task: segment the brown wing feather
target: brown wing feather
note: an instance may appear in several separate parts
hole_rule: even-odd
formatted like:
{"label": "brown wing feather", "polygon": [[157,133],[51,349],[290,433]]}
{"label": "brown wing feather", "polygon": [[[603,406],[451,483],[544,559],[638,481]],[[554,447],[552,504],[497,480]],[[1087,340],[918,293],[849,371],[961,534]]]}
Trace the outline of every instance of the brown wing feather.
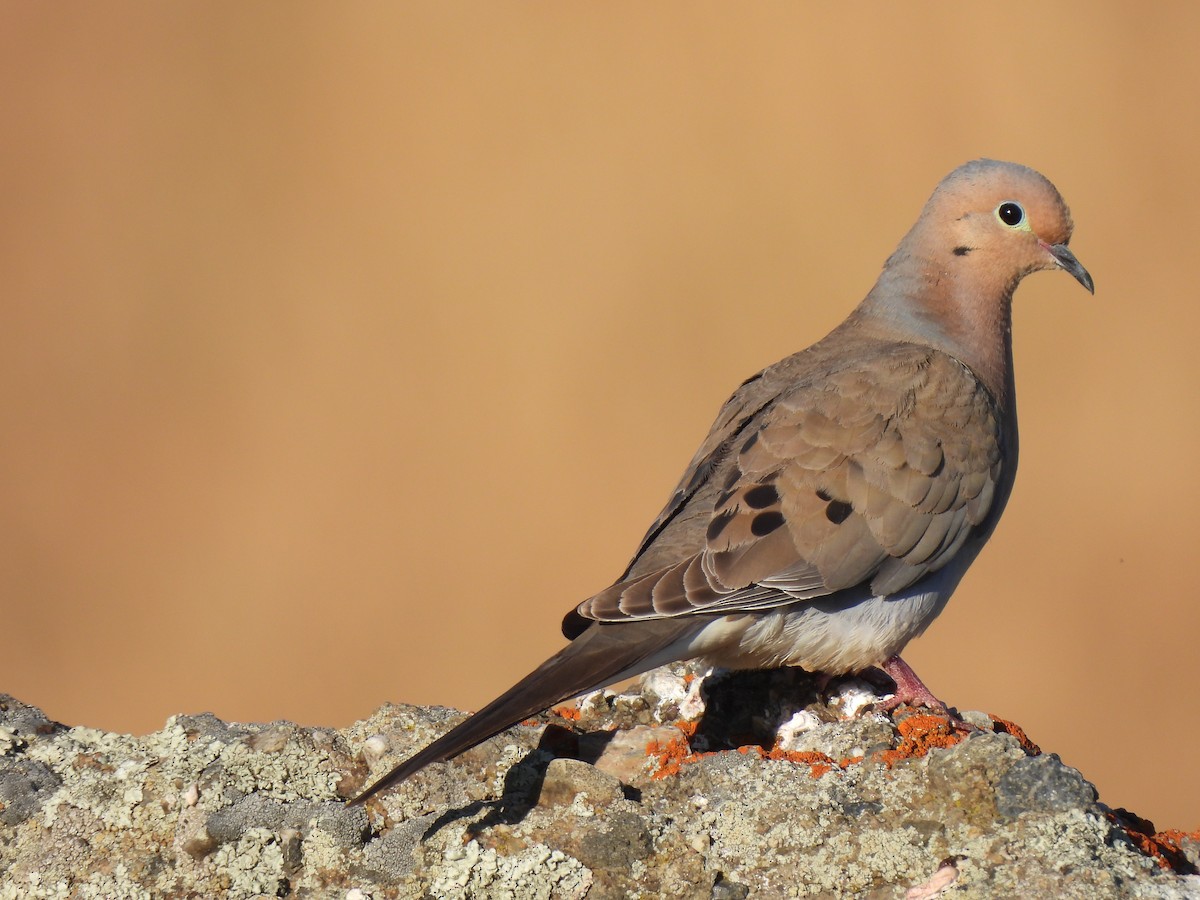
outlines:
{"label": "brown wing feather", "polygon": [[[577,615],[601,621],[714,613],[790,603],[862,585],[886,597],[946,565],[992,513],[1001,480],[1012,478],[1003,468],[999,413],[991,396],[967,369],[951,357],[915,345],[895,344],[838,360],[820,359],[820,345],[779,365],[780,370],[799,358],[821,377],[792,378],[786,388],[778,389],[779,373],[768,369],[756,386],[777,391],[773,396],[733,397],[711,435],[629,568],[633,575],[578,606]],[[651,568],[643,560],[663,561],[676,554],[670,564]]]}

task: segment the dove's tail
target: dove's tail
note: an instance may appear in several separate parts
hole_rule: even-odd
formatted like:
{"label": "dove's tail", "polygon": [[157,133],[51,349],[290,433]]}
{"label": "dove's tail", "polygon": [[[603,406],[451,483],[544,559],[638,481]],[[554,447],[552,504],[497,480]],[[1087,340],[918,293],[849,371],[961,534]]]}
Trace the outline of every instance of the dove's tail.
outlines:
{"label": "dove's tail", "polygon": [[714,617],[685,617],[616,623],[594,623],[568,645],[499,697],[379,779],[350,802],[357,804],[416,773],[429,764],[450,759],[517,723],[562,701],[690,655],[686,650],[694,637]]}

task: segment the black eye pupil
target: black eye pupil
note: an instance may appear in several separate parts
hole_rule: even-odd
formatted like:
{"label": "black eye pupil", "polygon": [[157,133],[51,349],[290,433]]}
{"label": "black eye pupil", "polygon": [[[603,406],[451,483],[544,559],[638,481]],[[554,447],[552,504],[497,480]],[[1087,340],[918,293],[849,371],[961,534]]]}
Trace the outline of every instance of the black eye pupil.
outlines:
{"label": "black eye pupil", "polygon": [[1024,217],[1023,209],[1017,204],[1012,202],[1006,202],[1001,205],[998,210],[998,214],[1003,223],[1009,226],[1015,226],[1021,223]]}

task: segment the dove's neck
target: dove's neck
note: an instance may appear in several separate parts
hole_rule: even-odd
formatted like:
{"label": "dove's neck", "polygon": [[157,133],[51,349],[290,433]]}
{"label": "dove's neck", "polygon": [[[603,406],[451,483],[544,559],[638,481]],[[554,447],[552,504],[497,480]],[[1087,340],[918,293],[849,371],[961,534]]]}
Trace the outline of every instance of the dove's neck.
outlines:
{"label": "dove's neck", "polygon": [[909,252],[902,244],[886,265],[873,289],[844,325],[886,340],[899,340],[929,346],[953,356],[974,372],[1005,412],[1011,414],[1015,401],[1012,371],[1011,302],[1016,281],[975,277],[968,281],[930,259]]}

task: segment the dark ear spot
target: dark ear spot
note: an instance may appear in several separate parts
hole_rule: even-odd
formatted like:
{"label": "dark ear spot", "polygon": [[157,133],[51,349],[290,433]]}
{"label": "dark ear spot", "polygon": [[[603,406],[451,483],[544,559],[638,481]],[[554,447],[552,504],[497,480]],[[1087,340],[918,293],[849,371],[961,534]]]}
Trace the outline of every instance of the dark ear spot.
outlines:
{"label": "dark ear spot", "polygon": [[970,253],[973,248],[961,245],[957,246],[953,249],[953,253],[957,256],[964,256]]}

